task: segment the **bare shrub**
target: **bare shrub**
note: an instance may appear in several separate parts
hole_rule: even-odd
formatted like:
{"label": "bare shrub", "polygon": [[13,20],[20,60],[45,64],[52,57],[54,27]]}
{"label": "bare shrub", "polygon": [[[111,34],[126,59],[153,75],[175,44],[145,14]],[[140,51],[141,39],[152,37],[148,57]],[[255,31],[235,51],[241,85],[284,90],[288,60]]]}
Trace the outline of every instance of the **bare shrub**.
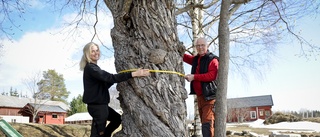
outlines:
{"label": "bare shrub", "polygon": [[291,114],[284,114],[280,112],[277,112],[275,113],[270,117],[264,121],[264,124],[273,124],[283,122],[294,122],[301,121],[302,119],[298,117]]}
{"label": "bare shrub", "polygon": [[307,118],[301,119],[304,121],[308,121],[313,122],[320,123],[320,117],[315,117],[311,118]]}

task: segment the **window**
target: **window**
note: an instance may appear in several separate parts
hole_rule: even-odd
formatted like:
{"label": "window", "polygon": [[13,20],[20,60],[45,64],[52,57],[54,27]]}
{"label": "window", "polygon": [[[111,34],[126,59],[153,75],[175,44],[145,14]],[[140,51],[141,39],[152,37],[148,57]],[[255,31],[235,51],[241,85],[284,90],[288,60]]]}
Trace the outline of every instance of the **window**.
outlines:
{"label": "window", "polygon": [[52,114],[52,118],[58,118],[58,115],[56,114]]}
{"label": "window", "polygon": [[271,112],[268,110],[266,112],[265,110],[265,114],[268,118],[269,117]]}
{"label": "window", "polygon": [[260,109],[262,110],[259,110],[259,116],[264,116],[264,110]]}
{"label": "window", "polygon": [[252,119],[256,119],[256,111],[250,111],[250,118]]}

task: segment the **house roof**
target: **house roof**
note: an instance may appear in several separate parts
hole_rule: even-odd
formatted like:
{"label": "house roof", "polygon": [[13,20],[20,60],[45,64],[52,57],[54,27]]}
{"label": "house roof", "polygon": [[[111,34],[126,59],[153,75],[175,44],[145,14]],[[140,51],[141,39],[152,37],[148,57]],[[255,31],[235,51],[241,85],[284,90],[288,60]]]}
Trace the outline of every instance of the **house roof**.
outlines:
{"label": "house roof", "polygon": [[12,96],[8,96],[0,95],[0,107],[8,107],[19,108],[23,108],[27,103],[31,102],[32,99],[26,98],[21,98]]}
{"label": "house roof", "polygon": [[[92,120],[92,118],[88,112],[82,112],[80,113],[76,113],[66,118],[65,119],[66,122],[75,121],[91,120]],[[120,109],[116,109],[114,110],[120,114],[121,114],[124,112]]]}
{"label": "house roof", "polygon": [[81,113],[76,113],[66,118],[65,119],[66,122],[75,121],[91,120],[92,120],[92,118],[88,112],[83,112]]}
{"label": "house roof", "polygon": [[63,109],[59,106],[49,105],[41,104],[27,103],[30,104],[33,108],[37,108],[39,110],[37,111],[50,112],[59,112],[66,113],[66,110]]}
{"label": "house roof", "polygon": [[35,100],[31,98],[23,98],[11,96],[8,96],[0,95],[0,107],[4,107],[19,108],[23,108],[26,104],[31,103],[43,104],[55,106],[59,106],[63,109],[65,110],[69,110],[69,106],[68,105],[64,103],[59,101],[55,101],[39,100]]}
{"label": "house roof", "polygon": [[227,104],[229,108],[245,108],[250,107],[267,106],[273,106],[273,100],[271,95],[263,95],[261,96],[244,97],[238,98],[231,98],[227,100]]}
{"label": "house roof", "polygon": [[69,110],[69,106],[63,102],[59,101],[46,101],[45,104],[48,105],[59,106],[63,109],[65,110]]}

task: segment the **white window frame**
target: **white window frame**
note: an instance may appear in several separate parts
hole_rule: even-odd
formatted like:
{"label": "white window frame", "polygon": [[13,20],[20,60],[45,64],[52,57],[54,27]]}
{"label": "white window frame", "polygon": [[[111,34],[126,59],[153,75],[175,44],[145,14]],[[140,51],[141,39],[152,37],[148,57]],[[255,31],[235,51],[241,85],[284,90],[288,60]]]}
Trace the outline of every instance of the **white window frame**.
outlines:
{"label": "white window frame", "polygon": [[259,116],[264,116],[264,109],[260,109],[259,112]]}
{"label": "white window frame", "polygon": [[253,119],[257,119],[257,115],[256,111],[250,111],[250,118]]}
{"label": "white window frame", "polygon": [[53,119],[57,119],[58,118],[58,114],[54,113],[53,115],[52,113],[52,117]]}

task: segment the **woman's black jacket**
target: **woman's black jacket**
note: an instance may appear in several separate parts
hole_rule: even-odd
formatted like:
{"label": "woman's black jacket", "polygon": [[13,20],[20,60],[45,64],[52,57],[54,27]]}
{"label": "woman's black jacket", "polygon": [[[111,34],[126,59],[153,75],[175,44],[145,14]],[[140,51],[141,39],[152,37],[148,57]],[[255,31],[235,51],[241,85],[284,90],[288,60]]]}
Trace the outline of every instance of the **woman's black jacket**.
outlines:
{"label": "woman's black jacket", "polygon": [[132,78],[132,74],[130,73],[111,74],[101,69],[97,64],[91,63],[87,63],[84,69],[83,78],[84,93],[83,94],[83,102],[87,104],[108,104],[110,101],[110,97],[108,89],[115,83],[117,83],[128,80],[128,79]]}

